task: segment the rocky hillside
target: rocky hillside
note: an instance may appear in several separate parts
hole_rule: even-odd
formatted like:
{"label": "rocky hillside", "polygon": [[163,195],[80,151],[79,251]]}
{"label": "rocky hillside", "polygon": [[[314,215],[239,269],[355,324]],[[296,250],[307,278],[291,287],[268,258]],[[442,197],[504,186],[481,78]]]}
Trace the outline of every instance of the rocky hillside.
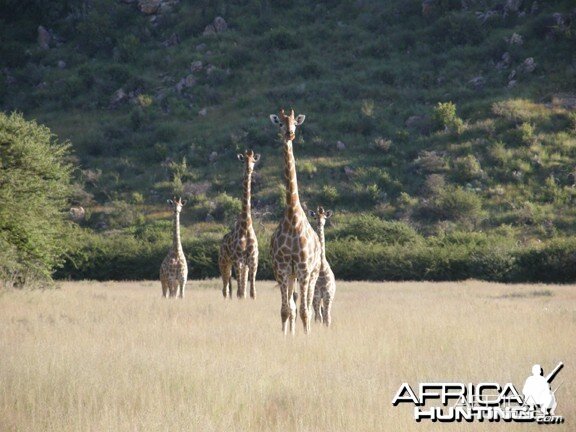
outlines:
{"label": "rocky hillside", "polygon": [[45,124],[62,139],[70,139],[77,157],[79,187],[73,204],[84,208],[80,223],[99,230],[151,226],[166,215],[162,202],[175,192],[192,199],[184,223],[208,222],[217,232],[233,218],[239,206],[241,168],[234,155],[247,147],[263,154],[255,175],[254,209],[263,226],[275,220],[281,206],[280,146],[267,116],[282,107],[292,107],[308,116],[296,144],[301,195],[310,206],[320,203],[335,209],[342,236],[358,213],[371,213],[383,219],[400,220],[426,235],[457,231],[492,231],[527,243],[575,231],[576,83],[576,7],[572,0],[374,0],[309,2],[301,0],[221,0],[215,1],[141,0],[25,1],[7,0],[0,5],[0,104],[2,111],[18,111]]}

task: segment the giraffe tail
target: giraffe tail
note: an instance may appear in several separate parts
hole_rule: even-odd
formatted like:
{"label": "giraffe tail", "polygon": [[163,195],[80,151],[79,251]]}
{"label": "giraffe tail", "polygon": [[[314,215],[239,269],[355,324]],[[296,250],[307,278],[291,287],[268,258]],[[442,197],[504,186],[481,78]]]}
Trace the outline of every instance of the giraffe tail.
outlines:
{"label": "giraffe tail", "polygon": [[[299,296],[297,291],[295,290],[294,289],[292,296],[294,302],[297,302]],[[273,288],[273,289],[277,289],[280,288],[281,285],[277,283]]]}

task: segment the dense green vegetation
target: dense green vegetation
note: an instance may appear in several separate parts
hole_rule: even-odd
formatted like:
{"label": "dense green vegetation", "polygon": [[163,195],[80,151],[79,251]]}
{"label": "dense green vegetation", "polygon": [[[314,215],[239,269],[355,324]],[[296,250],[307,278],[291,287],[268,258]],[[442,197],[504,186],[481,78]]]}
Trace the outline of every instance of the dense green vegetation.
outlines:
{"label": "dense green vegetation", "polygon": [[72,192],[71,174],[72,168],[69,162],[69,144],[58,142],[49,129],[34,122],[27,122],[21,115],[15,114],[8,116],[0,112],[0,279],[5,285],[16,286],[32,282],[50,282],[53,268],[63,262],[64,254],[71,249],[73,228],[62,213]]}
{"label": "dense green vegetation", "polygon": [[[335,210],[334,227],[327,227],[328,253],[339,278],[450,279],[473,277],[501,280],[575,280],[576,256],[574,252],[576,179],[576,13],[572,0],[438,0],[430,3],[417,0],[304,1],[238,0],[164,2],[159,12],[148,16],[138,6],[148,2],[107,0],[39,2],[7,0],[0,5],[0,110],[17,111],[46,125],[63,140],[70,140],[80,168],[71,204],[85,207],[84,234],[58,277],[128,278],[153,277],[169,242],[169,216],[162,204],[173,193],[186,195],[191,203],[182,216],[184,242],[193,276],[216,275],[217,243],[239,209],[241,168],[234,155],[247,147],[263,154],[254,177],[254,210],[262,252],[261,276],[269,276],[266,242],[282,208],[281,151],[268,115],[285,106],[308,115],[295,146],[302,200],[312,207],[320,203]],[[228,29],[207,35],[204,28],[223,16]],[[52,33],[46,48],[37,43],[40,24]]]}

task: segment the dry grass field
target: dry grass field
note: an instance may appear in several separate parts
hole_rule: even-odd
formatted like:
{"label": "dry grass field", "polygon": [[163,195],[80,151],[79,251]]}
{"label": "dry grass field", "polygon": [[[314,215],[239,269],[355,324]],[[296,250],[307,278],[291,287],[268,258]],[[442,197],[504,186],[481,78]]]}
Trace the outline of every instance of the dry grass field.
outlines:
{"label": "dry grass field", "polygon": [[[223,300],[219,281],[190,281],[185,300],[161,300],[159,282],[108,283],[63,283],[60,289],[47,291],[0,291],[0,431],[349,431],[472,430],[476,431],[537,430],[544,427],[554,431],[576,430],[576,286],[490,284],[473,281],[458,283],[339,283],[333,312],[334,322],[330,330],[314,325],[311,336],[304,336],[300,320],[296,337],[284,337],[281,332],[279,293],[272,282],[258,282],[259,296],[256,301]],[[541,363],[546,373],[561,360],[566,365],[556,378],[558,406],[556,413],[567,419],[563,425],[491,423],[414,423],[411,405],[391,406],[391,401],[400,384],[434,381],[514,383],[520,390],[534,363]]]}

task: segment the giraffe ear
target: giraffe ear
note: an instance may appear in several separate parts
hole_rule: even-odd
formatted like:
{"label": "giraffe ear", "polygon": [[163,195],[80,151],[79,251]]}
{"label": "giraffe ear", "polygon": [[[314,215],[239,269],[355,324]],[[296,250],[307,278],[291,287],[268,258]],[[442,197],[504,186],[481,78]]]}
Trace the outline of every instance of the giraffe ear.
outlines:
{"label": "giraffe ear", "polygon": [[237,154],[237,157],[239,161],[243,162],[244,160],[244,155],[240,154]]}
{"label": "giraffe ear", "polygon": [[281,122],[279,118],[276,114],[273,114],[269,116],[272,123],[276,125],[281,125]]}
{"label": "giraffe ear", "polygon": [[331,210],[327,210],[325,213],[325,217],[328,218],[332,217],[333,213]]}
{"label": "giraffe ear", "polygon": [[309,210],[309,214],[312,218],[316,218],[316,212],[312,211],[314,210]]}
{"label": "giraffe ear", "polygon": [[254,157],[254,161],[257,162],[258,162],[261,156],[260,154],[255,154]]}
{"label": "giraffe ear", "polygon": [[173,200],[169,199],[168,198],[167,203],[168,205],[173,206],[174,204]]}
{"label": "giraffe ear", "polygon": [[186,205],[188,201],[186,200],[181,200],[181,205],[184,206]]}
{"label": "giraffe ear", "polygon": [[299,126],[305,121],[306,116],[301,114],[297,116],[296,121],[296,125]]}

